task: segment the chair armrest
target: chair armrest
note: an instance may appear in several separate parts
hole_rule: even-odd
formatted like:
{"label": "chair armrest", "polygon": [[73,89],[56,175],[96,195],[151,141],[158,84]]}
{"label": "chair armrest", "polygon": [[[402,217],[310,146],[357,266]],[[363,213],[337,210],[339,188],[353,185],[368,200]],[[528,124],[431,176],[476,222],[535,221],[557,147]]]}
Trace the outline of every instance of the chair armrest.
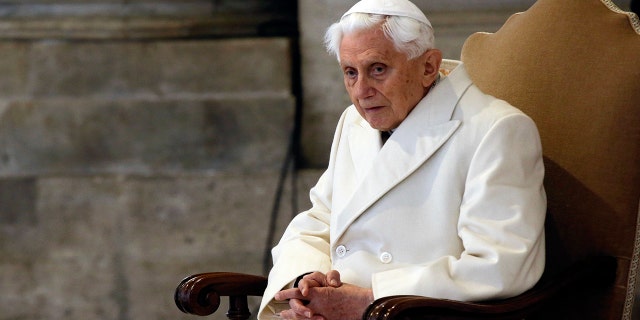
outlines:
{"label": "chair armrest", "polygon": [[616,258],[601,256],[599,257],[592,257],[578,263],[549,279],[542,281],[533,288],[518,296],[502,300],[479,302],[465,302],[414,296],[393,296],[380,298],[367,308],[363,316],[363,320],[382,320],[406,318],[413,319],[522,319],[527,315],[534,314],[562,292],[585,284],[591,287],[600,287],[612,283],[615,277],[617,265]]}
{"label": "chair armrest", "polygon": [[193,275],[186,278],[177,286],[174,297],[175,303],[180,310],[186,313],[204,316],[214,313],[218,308],[220,304],[220,296],[230,296],[230,313],[237,312],[248,312],[247,307],[247,296],[262,296],[267,284],[267,278],[262,276],[227,272],[214,272]]}

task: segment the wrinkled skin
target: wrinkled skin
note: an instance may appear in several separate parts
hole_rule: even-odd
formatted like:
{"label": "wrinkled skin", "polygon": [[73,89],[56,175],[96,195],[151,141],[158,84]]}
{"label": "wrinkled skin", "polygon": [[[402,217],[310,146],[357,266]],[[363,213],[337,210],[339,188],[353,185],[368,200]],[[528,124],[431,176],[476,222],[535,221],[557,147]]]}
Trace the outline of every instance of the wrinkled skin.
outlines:
{"label": "wrinkled skin", "polygon": [[341,282],[339,271],[332,270],[326,274],[315,272],[304,276],[300,281],[297,288],[285,289],[276,294],[275,299],[282,301],[288,299],[291,309],[284,311],[280,314],[283,319],[342,320],[361,319],[363,313],[367,306],[374,300],[372,291],[371,289],[363,288]]}
{"label": "wrinkled skin", "polygon": [[420,56],[409,61],[405,53],[398,51],[392,41],[386,38],[382,30],[376,27],[345,34],[341,42],[340,51],[340,66],[343,72],[344,84],[352,102],[360,114],[372,127],[381,131],[386,131],[397,128],[419,102],[427,94],[438,75],[439,68],[442,58],[442,53],[436,49],[428,50]]}

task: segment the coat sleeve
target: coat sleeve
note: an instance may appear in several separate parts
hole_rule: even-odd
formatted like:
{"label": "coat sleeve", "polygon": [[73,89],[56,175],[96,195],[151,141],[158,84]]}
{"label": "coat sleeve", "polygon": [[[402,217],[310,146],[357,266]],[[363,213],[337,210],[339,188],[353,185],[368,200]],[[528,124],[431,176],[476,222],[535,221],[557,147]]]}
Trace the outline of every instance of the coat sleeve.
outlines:
{"label": "coat sleeve", "polygon": [[328,167],[316,184],[310,191],[310,198],[312,205],[310,209],[299,214],[290,222],[278,244],[272,250],[272,254],[274,265],[270,272],[268,279],[268,285],[264,293],[259,313],[259,319],[268,319],[278,312],[279,303],[273,300],[275,294],[282,289],[289,285],[300,275],[313,271],[327,272],[331,270],[330,242],[330,224],[333,187],[333,169],[335,165],[335,154],[339,144],[342,129],[348,112],[344,111],[340,119],[333,140]]}
{"label": "coat sleeve", "polygon": [[465,183],[457,228],[458,235],[462,242],[464,249],[460,256],[445,256],[421,265],[414,265],[372,274],[372,285],[375,298],[401,294],[409,294],[466,301],[502,298],[516,295],[532,287],[539,279],[544,269],[544,222],[546,211],[546,198],[543,186],[544,166],[538,132],[532,120],[522,113],[513,113],[496,121],[488,129],[473,152]]}

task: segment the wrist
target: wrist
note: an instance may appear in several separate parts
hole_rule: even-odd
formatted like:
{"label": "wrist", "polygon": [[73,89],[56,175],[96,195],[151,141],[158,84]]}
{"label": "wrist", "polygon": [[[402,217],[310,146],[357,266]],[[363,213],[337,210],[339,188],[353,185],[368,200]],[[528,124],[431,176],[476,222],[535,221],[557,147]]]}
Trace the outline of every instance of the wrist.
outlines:
{"label": "wrist", "polygon": [[371,289],[367,289],[367,300],[368,304],[372,304],[375,300],[375,298],[373,294],[373,290]]}

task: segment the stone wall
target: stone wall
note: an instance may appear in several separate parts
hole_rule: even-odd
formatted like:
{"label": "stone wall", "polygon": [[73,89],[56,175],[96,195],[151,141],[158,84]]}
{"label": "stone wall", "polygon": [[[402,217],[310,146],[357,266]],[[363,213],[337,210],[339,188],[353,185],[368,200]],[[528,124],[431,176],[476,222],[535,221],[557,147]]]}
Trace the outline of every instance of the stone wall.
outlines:
{"label": "stone wall", "polygon": [[[262,274],[263,255],[271,211],[294,126],[296,99],[292,91],[292,41],[278,15],[270,15],[269,6],[239,6],[237,1],[4,1],[0,6],[0,152],[0,310],[0,319],[196,319],[179,311],[173,303],[173,291],[183,276],[219,269]],[[277,234],[291,215],[291,201],[282,202]],[[301,173],[299,182],[316,179],[315,173]],[[285,184],[284,199],[291,197],[291,184]],[[224,312],[213,318],[224,319]]]}

